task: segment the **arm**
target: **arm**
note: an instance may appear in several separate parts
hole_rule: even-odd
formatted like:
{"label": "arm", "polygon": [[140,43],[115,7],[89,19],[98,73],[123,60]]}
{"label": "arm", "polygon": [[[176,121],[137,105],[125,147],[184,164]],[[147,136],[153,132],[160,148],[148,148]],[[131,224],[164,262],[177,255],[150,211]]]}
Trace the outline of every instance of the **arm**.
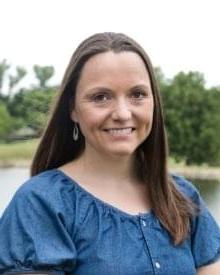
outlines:
{"label": "arm", "polygon": [[49,272],[43,271],[42,272],[40,271],[33,272],[35,271],[29,273],[27,272],[17,272],[3,273],[3,275],[64,275],[65,273],[61,271],[61,272],[59,271],[55,272],[47,271]]}
{"label": "arm", "polygon": [[195,266],[197,271],[197,275],[220,275],[220,228],[218,224],[213,217],[209,211],[199,192],[193,184],[183,178],[179,177],[175,177],[176,182],[179,184],[180,190],[198,206],[200,210],[196,216],[192,218],[191,227],[191,249],[194,260]]}
{"label": "arm", "polygon": [[197,275],[219,275],[220,273],[220,261],[216,262],[212,264],[206,266],[200,267],[197,271]]}
{"label": "arm", "polygon": [[28,183],[22,186],[16,193],[0,220],[0,274],[7,275],[14,275],[33,274],[44,275],[48,274],[53,275],[60,275],[73,270],[75,266],[76,256],[76,249],[70,234],[70,225],[66,217],[69,213],[64,206],[62,194],[53,187],[49,193],[46,180],[43,182],[44,188],[41,187],[41,182],[35,182]]}
{"label": "arm", "polygon": [[53,274],[50,272],[46,272],[42,271],[43,272],[37,271],[39,272],[34,273],[36,272],[26,273],[28,272],[23,273],[25,272],[11,272],[7,274],[9,275],[49,275]]}

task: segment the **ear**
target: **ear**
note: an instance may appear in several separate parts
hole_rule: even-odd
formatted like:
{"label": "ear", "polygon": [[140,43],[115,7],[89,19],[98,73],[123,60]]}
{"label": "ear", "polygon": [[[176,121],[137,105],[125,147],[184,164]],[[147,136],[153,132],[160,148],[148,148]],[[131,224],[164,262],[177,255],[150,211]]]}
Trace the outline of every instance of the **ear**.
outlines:
{"label": "ear", "polygon": [[75,109],[73,109],[70,114],[71,120],[74,122],[78,122],[77,115],[77,113]]}

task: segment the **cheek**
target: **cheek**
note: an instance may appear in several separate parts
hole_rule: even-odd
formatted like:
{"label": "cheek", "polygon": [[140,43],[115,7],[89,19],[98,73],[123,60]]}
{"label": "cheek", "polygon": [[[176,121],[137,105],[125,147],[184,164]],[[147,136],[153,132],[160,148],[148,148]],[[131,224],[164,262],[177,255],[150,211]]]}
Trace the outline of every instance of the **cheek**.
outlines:
{"label": "cheek", "polygon": [[153,101],[151,102],[150,103],[147,107],[147,112],[149,120],[152,121],[153,119],[154,108],[154,104]]}
{"label": "cheek", "polygon": [[94,129],[100,128],[104,119],[104,115],[100,112],[94,112],[94,110],[90,110],[87,108],[83,108],[78,114],[78,122],[82,131],[82,132]]}
{"label": "cheek", "polygon": [[153,104],[149,104],[147,105],[143,108],[140,110],[139,111],[138,116],[140,121],[145,124],[150,125],[152,124],[153,118]]}

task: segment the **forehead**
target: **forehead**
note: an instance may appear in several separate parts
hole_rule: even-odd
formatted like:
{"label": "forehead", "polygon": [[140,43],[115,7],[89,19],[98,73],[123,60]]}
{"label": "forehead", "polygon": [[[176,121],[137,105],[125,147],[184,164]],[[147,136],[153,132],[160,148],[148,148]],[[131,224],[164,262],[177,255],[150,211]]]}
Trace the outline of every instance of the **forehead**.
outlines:
{"label": "forehead", "polygon": [[144,84],[150,86],[150,80],[148,71],[144,62],[140,56],[137,53],[125,51],[125,52],[116,53],[109,51],[110,52],[101,53],[94,56],[89,59],[85,64],[82,70],[80,78],[78,82],[78,86],[81,87],[87,85],[93,85],[98,84],[102,85],[107,84],[129,85],[138,84]]}

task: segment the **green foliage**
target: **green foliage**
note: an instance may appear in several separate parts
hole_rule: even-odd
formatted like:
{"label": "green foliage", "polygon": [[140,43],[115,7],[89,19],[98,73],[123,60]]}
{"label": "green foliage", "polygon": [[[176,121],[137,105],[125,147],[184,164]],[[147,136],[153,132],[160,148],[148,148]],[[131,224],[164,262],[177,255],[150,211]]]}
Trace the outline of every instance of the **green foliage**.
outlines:
{"label": "green foliage", "polygon": [[172,82],[168,85],[163,85],[162,89],[162,93],[165,109],[164,107],[165,118],[171,154],[176,160],[184,159],[187,164],[198,164],[207,163],[212,165],[216,165],[220,163],[220,141],[219,137],[220,131],[220,111],[218,106],[220,106],[220,91],[216,89],[212,90],[207,90],[204,85],[205,83],[203,76],[197,72],[190,72],[187,74],[181,72],[174,77]]}
{"label": "green foliage", "polygon": [[6,72],[10,67],[9,63],[8,65],[6,59],[3,59],[0,63],[0,95],[2,92],[2,88],[5,75]]}
{"label": "green foliage", "polygon": [[8,140],[17,130],[22,128],[27,129],[28,126],[35,131],[36,135],[40,135],[44,128],[48,118],[48,112],[50,104],[55,93],[55,88],[50,88],[46,86],[47,81],[53,76],[54,72],[54,68],[51,66],[44,66],[34,65],[34,71],[36,76],[39,81],[39,85],[40,87],[32,89],[21,89],[15,92],[13,96],[12,91],[19,82],[27,73],[26,68],[19,66],[16,67],[16,73],[13,75],[9,74],[8,77],[9,90],[7,96],[5,93],[1,93],[1,89],[3,85],[3,80],[4,80],[6,71],[10,68],[5,59],[0,63],[0,102],[1,106],[0,119],[0,139]]}
{"label": "green foliage", "polygon": [[17,66],[16,69],[16,75],[9,75],[9,97],[11,97],[11,94],[12,90],[19,82],[27,73],[26,69],[20,66]]}
{"label": "green foliage", "polygon": [[47,88],[46,90],[35,89],[31,90],[22,90],[14,96],[13,100],[9,102],[8,108],[12,116],[22,119],[23,123],[23,126],[27,126],[33,129],[40,135],[44,128],[48,118],[48,112],[50,108],[50,105],[55,94],[55,90],[51,88]]}
{"label": "green foliage", "polygon": [[8,95],[6,95],[0,94],[0,103],[7,104],[7,103],[9,99]]}
{"label": "green foliage", "polygon": [[46,84],[50,78],[54,75],[54,70],[53,66],[43,66],[35,65],[33,68],[33,69],[35,73],[35,75],[39,82],[39,85],[41,89],[46,88]]}
{"label": "green foliage", "polygon": [[10,132],[12,130],[13,124],[13,120],[7,110],[6,106],[1,101],[0,103],[0,140],[4,140]]}
{"label": "green foliage", "polygon": [[166,79],[164,74],[160,67],[155,67],[154,70],[154,72],[156,76],[157,81],[160,87],[161,87],[165,86],[168,82],[168,80]]}

